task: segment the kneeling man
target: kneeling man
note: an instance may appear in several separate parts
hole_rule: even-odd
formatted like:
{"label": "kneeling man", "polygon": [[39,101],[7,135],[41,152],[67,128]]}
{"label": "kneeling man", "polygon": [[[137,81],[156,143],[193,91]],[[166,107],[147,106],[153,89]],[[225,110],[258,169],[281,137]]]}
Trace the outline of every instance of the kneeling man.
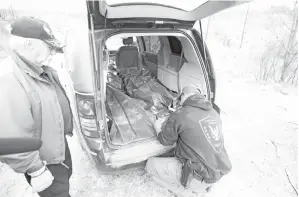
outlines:
{"label": "kneeling man", "polygon": [[155,125],[160,143],[166,146],[176,144],[174,157],[160,157],[150,158],[146,165],[146,170],[153,178],[158,183],[166,187],[177,195],[182,196],[187,196],[195,194],[204,194],[210,186],[218,181],[231,170],[232,166],[224,146],[221,120],[219,114],[214,110],[211,102],[202,95],[199,89],[195,86],[183,87],[180,104],[183,106],[171,115],[162,129],[160,125]]}

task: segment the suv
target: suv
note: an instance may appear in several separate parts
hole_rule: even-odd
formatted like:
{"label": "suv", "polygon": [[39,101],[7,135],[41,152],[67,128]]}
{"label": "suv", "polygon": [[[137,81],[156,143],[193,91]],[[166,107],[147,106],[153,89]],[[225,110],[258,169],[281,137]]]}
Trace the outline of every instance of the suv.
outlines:
{"label": "suv", "polygon": [[76,131],[82,147],[87,152],[90,159],[101,173],[108,173],[130,169],[143,167],[146,160],[150,157],[168,154],[173,150],[173,146],[169,147],[161,145],[153,128],[153,120],[168,110],[168,106],[174,106],[174,101],[179,99],[180,92],[183,87],[190,84],[196,84],[204,95],[213,103],[215,109],[219,112],[219,108],[214,104],[215,96],[215,76],[211,59],[209,52],[202,38],[202,33],[192,27],[198,20],[201,32],[201,19],[225,9],[246,2],[244,1],[207,1],[192,11],[187,11],[166,5],[147,3],[133,3],[109,5],[104,1],[87,1],[88,19],[88,27],[81,26],[68,37],[66,51],[65,50],[67,64],[70,68],[70,77],[72,82],[71,103],[75,116]]}

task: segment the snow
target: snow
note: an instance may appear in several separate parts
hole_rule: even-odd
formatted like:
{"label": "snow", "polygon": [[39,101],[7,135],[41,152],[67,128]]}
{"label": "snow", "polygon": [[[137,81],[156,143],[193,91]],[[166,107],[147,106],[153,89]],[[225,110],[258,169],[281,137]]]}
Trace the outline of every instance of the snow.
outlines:
{"label": "snow", "polygon": [[[242,22],[234,22],[245,16],[245,11],[239,15],[231,15],[229,18],[237,27],[229,29],[218,19],[229,16],[225,13],[212,17],[207,42],[216,69],[217,85],[216,102],[222,110],[222,116],[225,145],[233,166],[232,171],[221,179],[206,197],[290,197],[297,196],[289,182],[286,173],[290,176],[290,180],[298,190],[298,139],[298,88],[290,85],[265,83],[255,81],[254,74],[254,69],[258,66],[261,53],[264,49],[265,42],[263,39],[269,38],[268,33],[262,29],[268,18],[261,12],[254,11],[254,3],[248,21],[248,29],[244,37],[244,46],[239,50],[240,35]],[[150,177],[142,170],[126,173],[111,175],[99,175],[89,160],[87,156],[82,150],[76,135],[68,139],[73,159],[73,175],[70,181],[70,193],[72,197],[98,197],[105,196],[109,197],[152,196],[174,196],[166,189],[161,187],[152,181]],[[34,196],[23,175],[14,173],[11,169],[4,164],[0,164],[0,197],[29,197]],[[66,72],[62,67],[56,67],[64,79]],[[252,17],[259,12],[258,17]],[[256,33],[257,28],[262,30]]]}
{"label": "snow", "polygon": [[[220,196],[224,197],[243,196],[272,197],[279,196],[289,197],[294,196],[294,192],[287,180],[285,169],[288,171],[292,181],[297,184],[297,138],[298,126],[297,121],[298,113],[297,92],[295,88],[289,88],[289,94],[286,95],[277,90],[279,85],[265,85],[240,77],[236,77],[228,71],[217,71],[218,82],[217,103],[222,109],[223,130],[224,134],[225,144],[233,165],[233,170],[219,182],[208,196],[213,197]],[[70,181],[71,186],[70,193],[72,197],[113,196],[173,196],[170,192],[154,183],[143,171],[139,171],[122,174],[112,175],[99,175],[88,159],[87,155],[83,152],[76,136],[68,139],[73,159],[73,175]],[[22,175],[16,174],[6,166],[0,167],[0,196],[15,197],[15,196],[26,197],[32,196],[32,191]]]}

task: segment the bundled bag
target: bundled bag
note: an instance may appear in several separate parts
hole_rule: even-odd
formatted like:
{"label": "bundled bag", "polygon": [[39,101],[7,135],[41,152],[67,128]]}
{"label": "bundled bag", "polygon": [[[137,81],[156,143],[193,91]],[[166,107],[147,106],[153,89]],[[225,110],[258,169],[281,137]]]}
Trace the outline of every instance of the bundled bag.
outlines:
{"label": "bundled bag", "polygon": [[120,90],[107,85],[107,92],[106,107],[108,116],[112,119],[113,123],[110,132],[110,138],[113,144],[122,145],[128,144],[133,141],[137,141],[149,138],[156,137],[156,132],[153,125],[154,119],[154,115],[148,111],[145,110],[146,103],[144,101],[132,98],[125,94]]}
{"label": "bundled bag", "polygon": [[109,72],[107,78],[108,81],[107,84],[117,89],[122,90],[123,86],[122,79],[118,76],[115,74],[111,72]]}
{"label": "bundled bag", "polygon": [[165,87],[160,83],[158,81],[149,70],[143,70],[137,73],[127,75],[123,75],[124,88],[127,94],[132,97],[134,98],[143,100],[147,104],[146,109],[149,109],[155,114],[164,110],[168,110],[168,107],[176,96],[169,92],[166,87]]}

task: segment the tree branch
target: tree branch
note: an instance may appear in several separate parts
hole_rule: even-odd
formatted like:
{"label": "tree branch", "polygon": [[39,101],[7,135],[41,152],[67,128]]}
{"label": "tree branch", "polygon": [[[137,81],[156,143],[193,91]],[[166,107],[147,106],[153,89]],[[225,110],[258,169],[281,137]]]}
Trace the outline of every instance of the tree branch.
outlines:
{"label": "tree branch", "polygon": [[286,52],[287,50],[285,46],[285,44],[282,40],[282,38],[281,40],[275,30],[273,30],[273,33],[277,40],[277,43],[281,45],[282,49],[283,48]]}
{"label": "tree branch", "polygon": [[285,23],[286,20],[281,17],[283,16],[279,15],[282,26],[283,28],[283,26],[287,28],[287,30],[286,30],[282,28],[284,31],[288,32],[292,30],[292,28],[288,26],[286,22]]}
{"label": "tree branch", "polygon": [[290,179],[289,175],[286,169],[285,168],[285,172],[287,176],[288,180],[288,181],[292,187],[298,197],[298,192],[296,188],[294,186]]}
{"label": "tree branch", "polygon": [[276,158],[280,158],[278,155],[278,148],[274,141],[270,140],[272,144],[273,144],[275,148]]}

